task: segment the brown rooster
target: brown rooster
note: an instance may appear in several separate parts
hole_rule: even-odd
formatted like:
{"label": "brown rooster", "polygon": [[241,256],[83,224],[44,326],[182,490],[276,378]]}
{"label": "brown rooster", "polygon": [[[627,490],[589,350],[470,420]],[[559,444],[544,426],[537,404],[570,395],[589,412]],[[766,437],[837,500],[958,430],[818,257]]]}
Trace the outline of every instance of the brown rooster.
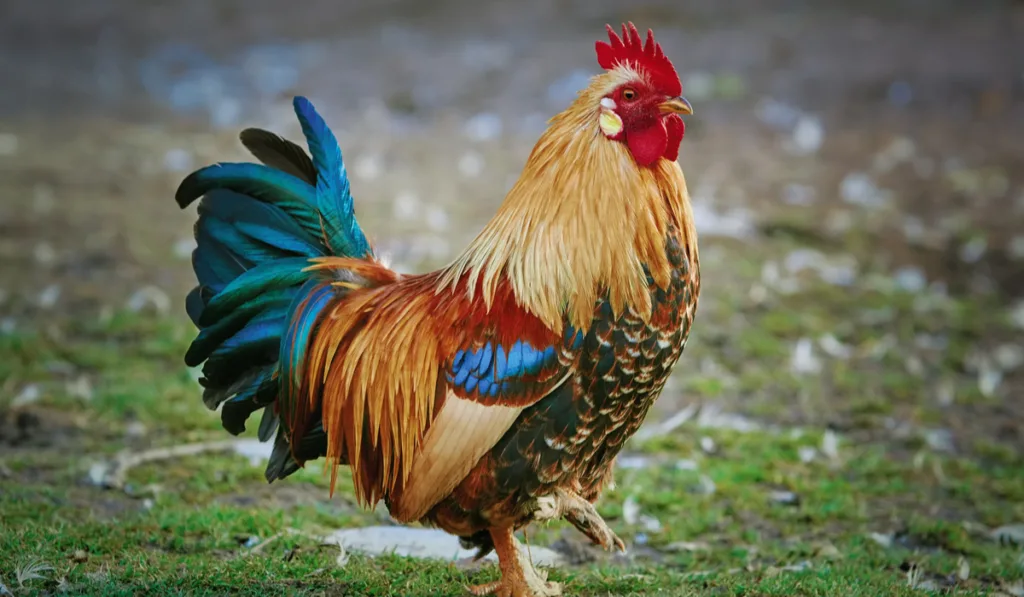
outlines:
{"label": "brown rooster", "polygon": [[244,130],[240,139],[262,163],[218,163],[190,174],[175,195],[181,208],[200,198],[193,265],[199,283],[187,297],[186,310],[200,331],[185,357],[189,365],[203,364],[204,401],[211,408],[222,407],[223,427],[237,435],[252,412],[264,409],[258,437],[276,440],[266,474],[269,481],[286,477],[310,460],[324,457],[332,470],[332,490],[339,465],[350,465],[357,497],[368,506],[383,500],[396,520],[437,525],[483,553],[497,551],[502,580],[470,589],[478,595],[533,597],[561,592],[521,556],[514,532],[537,520],[566,519],[604,548],[625,547],[592,506],[611,477],[614,459],[660,393],[685,344],[700,293],[697,238],[683,174],[676,160],[685,129],[680,115],[692,113],[674,68],[649,30],[645,43],[631,23],[596,45],[598,62],[604,69],[565,111],[553,117],[495,217],[463,253],[441,271],[403,276],[379,262],[356,221],[347,175],[333,134],[305,97],[294,102],[310,151],[260,129]]}

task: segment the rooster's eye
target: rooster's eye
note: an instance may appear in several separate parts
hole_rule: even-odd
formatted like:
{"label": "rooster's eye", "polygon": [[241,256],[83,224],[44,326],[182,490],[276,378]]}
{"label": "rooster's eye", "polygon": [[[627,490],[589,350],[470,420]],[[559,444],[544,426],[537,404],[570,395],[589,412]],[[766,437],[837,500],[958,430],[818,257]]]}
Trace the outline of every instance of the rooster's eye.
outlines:
{"label": "rooster's eye", "polygon": [[627,88],[622,91],[622,95],[623,99],[629,101],[633,100],[636,96],[636,91],[630,88]]}

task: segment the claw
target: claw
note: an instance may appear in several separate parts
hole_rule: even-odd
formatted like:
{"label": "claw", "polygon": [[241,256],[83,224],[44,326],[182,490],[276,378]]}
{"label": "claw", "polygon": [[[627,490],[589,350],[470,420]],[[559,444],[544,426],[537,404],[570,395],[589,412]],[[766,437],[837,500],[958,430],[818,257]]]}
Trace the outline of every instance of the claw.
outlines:
{"label": "claw", "polygon": [[559,489],[551,496],[538,500],[538,507],[535,517],[540,520],[548,520],[559,517],[565,519],[590,539],[595,544],[609,551],[616,549],[622,553],[626,552],[625,543],[615,533],[599,514],[593,504],[576,493],[568,490]]}
{"label": "claw", "polygon": [[477,597],[483,597],[491,595],[497,592],[502,583],[498,580],[493,582],[484,584],[465,587],[469,593]]}

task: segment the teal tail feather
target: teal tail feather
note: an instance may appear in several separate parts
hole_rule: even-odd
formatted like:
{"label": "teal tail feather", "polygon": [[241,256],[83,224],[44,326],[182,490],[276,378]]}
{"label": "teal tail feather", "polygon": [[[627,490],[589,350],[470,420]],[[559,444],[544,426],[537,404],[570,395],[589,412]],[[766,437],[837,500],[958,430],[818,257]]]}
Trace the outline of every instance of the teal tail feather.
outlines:
{"label": "teal tail feather", "polygon": [[220,163],[197,170],[182,180],[175,197],[181,209],[199,200],[192,264],[198,283],[186,297],[186,312],[199,331],[184,357],[187,366],[202,366],[203,401],[211,409],[220,408],[223,428],[236,435],[243,432],[250,414],[263,409],[258,435],[261,442],[276,437],[266,476],[269,481],[290,475],[304,461],[323,456],[326,439],[318,419],[293,446],[281,425],[276,402],[285,384],[300,378],[306,351],[320,315],[337,294],[322,271],[304,271],[313,258],[328,256],[373,258],[372,250],[356,219],[348,178],[337,140],[308,99],[297,96],[293,105],[309,147],[309,155],[297,145],[262,129],[247,129],[240,134],[242,142],[262,163]]}

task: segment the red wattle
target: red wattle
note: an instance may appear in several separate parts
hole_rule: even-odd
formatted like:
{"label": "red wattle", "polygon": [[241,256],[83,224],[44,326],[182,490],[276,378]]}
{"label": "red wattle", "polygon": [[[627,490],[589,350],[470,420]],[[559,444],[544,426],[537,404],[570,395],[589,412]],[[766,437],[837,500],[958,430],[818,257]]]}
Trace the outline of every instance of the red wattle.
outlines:
{"label": "red wattle", "polygon": [[670,161],[676,161],[678,157],[680,149],[680,145],[685,132],[685,124],[681,116],[677,114],[673,114],[666,117],[667,139],[667,147],[663,157]]}
{"label": "red wattle", "polygon": [[[668,146],[668,135],[664,124],[660,120],[653,125],[643,129],[635,130],[628,130],[626,134],[626,143],[637,163],[642,166],[650,166],[666,153]],[[675,150],[678,152],[678,145]]]}

